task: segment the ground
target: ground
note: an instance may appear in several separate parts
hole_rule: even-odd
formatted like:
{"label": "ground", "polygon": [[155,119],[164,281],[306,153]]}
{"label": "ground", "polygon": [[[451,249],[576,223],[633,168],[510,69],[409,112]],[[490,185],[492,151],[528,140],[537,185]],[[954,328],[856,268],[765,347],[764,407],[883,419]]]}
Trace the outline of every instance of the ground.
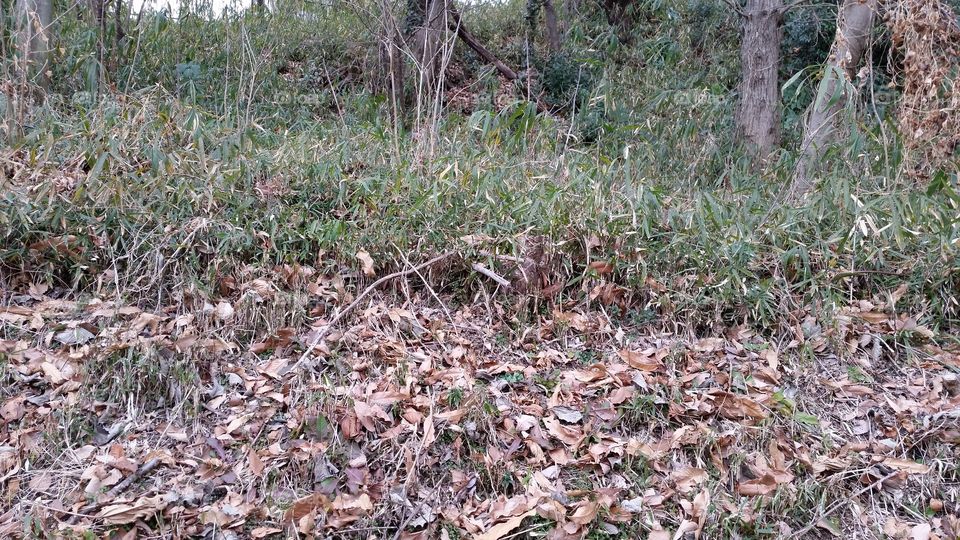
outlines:
{"label": "ground", "polygon": [[488,282],[474,296],[430,289],[429,278],[406,275],[372,291],[311,350],[316,335],[361,292],[360,281],[320,275],[307,267],[280,267],[223,285],[214,301],[183,293],[167,306],[127,302],[38,285],[10,292],[0,310],[2,375],[0,446],[0,533],[3,537],[222,538],[682,538],[959,538],[960,475],[955,457],[960,437],[960,355],[945,340],[896,309],[898,291],[837,308],[830,317],[804,312],[784,314],[784,328],[766,332],[745,326],[717,327],[696,333],[617,300],[526,297]]}

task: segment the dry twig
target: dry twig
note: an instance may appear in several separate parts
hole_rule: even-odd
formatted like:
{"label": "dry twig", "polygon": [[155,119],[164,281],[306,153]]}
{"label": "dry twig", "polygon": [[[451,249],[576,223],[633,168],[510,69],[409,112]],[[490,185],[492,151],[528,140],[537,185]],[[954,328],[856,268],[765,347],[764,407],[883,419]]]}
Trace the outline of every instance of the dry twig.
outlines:
{"label": "dry twig", "polygon": [[415,266],[409,267],[401,271],[395,272],[380,278],[367,287],[360,295],[345,308],[336,315],[324,328],[320,330],[291,369],[297,369],[309,356],[318,345],[341,320],[355,309],[360,303],[364,299],[379,286],[393,279],[416,273],[452,256],[456,252],[447,252],[419,265]]}

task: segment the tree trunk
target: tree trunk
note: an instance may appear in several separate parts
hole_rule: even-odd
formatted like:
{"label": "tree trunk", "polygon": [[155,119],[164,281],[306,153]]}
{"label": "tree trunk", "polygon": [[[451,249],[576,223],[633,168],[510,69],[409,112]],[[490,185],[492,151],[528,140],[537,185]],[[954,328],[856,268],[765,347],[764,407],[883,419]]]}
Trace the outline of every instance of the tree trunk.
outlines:
{"label": "tree trunk", "polygon": [[738,136],[756,158],[762,159],[767,157],[780,142],[780,105],[778,80],[780,61],[780,46],[782,34],[782,20],[783,0],[748,0],[743,13],[741,51],[742,74],[739,91],[740,95],[736,118]]}
{"label": "tree trunk", "polygon": [[792,195],[799,197],[809,191],[813,184],[812,175],[816,173],[821,160],[835,134],[839,116],[849,100],[854,79],[861,59],[868,46],[878,4],[877,0],[844,0],[838,16],[838,29],[814,101],[809,110],[801,149],[802,154],[795,170]]}
{"label": "tree trunk", "polygon": [[428,97],[432,95],[441,65],[441,46],[447,26],[448,0],[424,0],[423,11],[423,23],[415,30],[413,42],[415,57],[418,65],[420,78],[418,91],[422,94],[421,97]]}
{"label": "tree trunk", "polygon": [[23,76],[45,90],[49,87],[49,53],[51,49],[52,27],[52,0],[18,0],[17,5],[17,17],[16,26],[18,34],[17,42],[20,56],[23,61]]}
{"label": "tree trunk", "polygon": [[558,54],[561,49],[561,38],[558,23],[556,11],[552,0],[543,0],[545,26],[546,26],[549,48],[552,55]]}
{"label": "tree trunk", "polygon": [[390,116],[394,126],[399,125],[403,104],[404,70],[404,63],[402,39],[394,17],[387,0],[381,0],[381,19],[380,57],[381,71],[383,78],[383,88],[387,95],[390,112]]}
{"label": "tree trunk", "polygon": [[115,55],[118,50],[119,43],[126,35],[122,22],[122,0],[115,0],[115,5],[114,22],[115,26],[114,45]]}

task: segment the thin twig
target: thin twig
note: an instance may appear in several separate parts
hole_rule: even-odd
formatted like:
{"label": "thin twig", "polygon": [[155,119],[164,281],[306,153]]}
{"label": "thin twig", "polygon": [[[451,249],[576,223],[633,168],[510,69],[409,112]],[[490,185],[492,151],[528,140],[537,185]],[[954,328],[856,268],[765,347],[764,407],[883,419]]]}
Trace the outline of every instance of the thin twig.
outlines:
{"label": "thin twig", "polygon": [[901,272],[878,270],[850,270],[834,274],[831,278],[832,281],[849,277],[860,275],[880,275],[900,277],[904,277],[907,275]]}
{"label": "thin twig", "polygon": [[[428,291],[440,305],[450,323],[454,323],[451,313],[448,308],[420,271],[414,268],[414,271],[420,279]],[[403,253],[398,251],[404,262],[409,268],[413,268],[413,265]]]}
{"label": "thin twig", "polygon": [[401,271],[395,272],[380,278],[367,287],[357,298],[341,311],[322,329],[318,333],[313,339],[301,356],[297,362],[293,365],[292,369],[297,369],[309,356],[318,345],[341,320],[355,309],[371,292],[384,283],[393,279],[416,273],[452,256],[456,252],[447,252],[428,261],[417,266],[407,268]]}
{"label": "thin twig", "polygon": [[841,507],[846,500],[851,500],[876,487],[899,473],[901,471],[894,471],[879,479],[854,493],[840,502],[836,502],[808,525],[789,537],[790,539],[799,538],[817,526],[818,523],[823,520]]}

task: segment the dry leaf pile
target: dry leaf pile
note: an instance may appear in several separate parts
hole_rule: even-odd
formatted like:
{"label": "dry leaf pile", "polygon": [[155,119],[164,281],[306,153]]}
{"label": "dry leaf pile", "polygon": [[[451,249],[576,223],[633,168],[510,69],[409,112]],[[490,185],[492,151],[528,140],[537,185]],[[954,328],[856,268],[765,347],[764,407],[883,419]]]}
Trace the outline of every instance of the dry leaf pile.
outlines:
{"label": "dry leaf pile", "polygon": [[[294,369],[303,348],[329,316],[322,305],[348,294],[341,281],[305,273],[300,281],[253,279],[217,301],[150,311],[94,298],[76,299],[38,287],[14,296],[0,311],[4,388],[0,405],[0,537],[80,537],[87,532],[119,538],[475,538],[716,538],[739,537],[957,538],[960,533],[960,473],[955,455],[960,438],[960,356],[936,346],[937,335],[894,307],[900,292],[847,307],[829,323],[808,315],[786,336],[762,336],[742,327],[699,336],[672,334],[655,325],[635,326],[609,318],[599,304],[557,304],[524,325],[498,304],[452,308],[425,291],[370,300],[346,325],[328,334],[308,361]],[[245,327],[292,286],[311,299],[318,327],[282,327],[254,335]]]}
{"label": "dry leaf pile", "polygon": [[902,69],[903,91],[898,110],[898,121],[907,153],[906,159],[910,176],[926,180],[939,170],[944,169],[948,172],[956,166],[957,150],[960,146],[960,21],[947,2],[940,0],[900,0],[890,3],[887,18],[894,44],[903,56]]}

